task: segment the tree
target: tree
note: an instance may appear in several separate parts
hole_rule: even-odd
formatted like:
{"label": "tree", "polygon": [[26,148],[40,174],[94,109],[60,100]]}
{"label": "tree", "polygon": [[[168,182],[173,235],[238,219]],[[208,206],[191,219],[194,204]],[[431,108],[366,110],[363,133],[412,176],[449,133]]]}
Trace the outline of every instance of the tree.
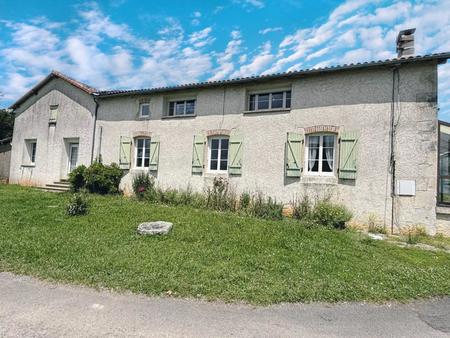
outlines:
{"label": "tree", "polygon": [[7,138],[12,136],[13,132],[14,121],[14,117],[13,113],[8,110],[4,109],[0,109],[0,140]]}

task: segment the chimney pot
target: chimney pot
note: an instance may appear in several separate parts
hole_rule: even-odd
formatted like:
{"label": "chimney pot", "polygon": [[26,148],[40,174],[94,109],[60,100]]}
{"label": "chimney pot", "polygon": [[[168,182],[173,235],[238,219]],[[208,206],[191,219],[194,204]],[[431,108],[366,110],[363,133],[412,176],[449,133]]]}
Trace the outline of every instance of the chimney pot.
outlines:
{"label": "chimney pot", "polygon": [[398,58],[414,55],[415,51],[414,38],[414,34],[416,30],[415,28],[411,28],[413,29],[408,29],[400,31],[398,34],[396,43],[397,47],[396,49]]}

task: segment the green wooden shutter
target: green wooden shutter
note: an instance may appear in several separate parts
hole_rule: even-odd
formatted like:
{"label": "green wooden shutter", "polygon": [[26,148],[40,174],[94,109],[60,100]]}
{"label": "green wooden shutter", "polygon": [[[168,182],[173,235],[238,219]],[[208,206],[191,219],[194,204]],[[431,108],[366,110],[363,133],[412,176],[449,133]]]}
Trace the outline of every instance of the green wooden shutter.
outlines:
{"label": "green wooden shutter", "polygon": [[157,171],[158,169],[159,158],[160,142],[159,136],[154,136],[151,138],[150,153],[150,161],[149,170],[153,171]]}
{"label": "green wooden shutter", "polygon": [[304,136],[301,134],[293,132],[288,132],[285,150],[285,173],[287,177],[300,177],[303,165]]}
{"label": "green wooden shutter", "polygon": [[349,132],[343,132],[340,136],[340,145],[339,168],[339,178],[344,179],[356,179],[357,165],[357,151],[358,133],[354,131]]}
{"label": "green wooden shutter", "polygon": [[202,135],[195,135],[194,138],[193,146],[192,165],[192,173],[201,173],[203,172],[204,164],[204,157],[205,137]]}
{"label": "green wooden shutter", "polygon": [[123,169],[127,169],[130,167],[131,161],[131,138],[126,136],[121,136],[120,139],[120,147],[119,166]]}
{"label": "green wooden shutter", "polygon": [[243,151],[242,146],[242,137],[239,135],[230,136],[229,142],[228,165],[228,170],[229,174],[234,175],[241,175],[242,171],[242,155]]}

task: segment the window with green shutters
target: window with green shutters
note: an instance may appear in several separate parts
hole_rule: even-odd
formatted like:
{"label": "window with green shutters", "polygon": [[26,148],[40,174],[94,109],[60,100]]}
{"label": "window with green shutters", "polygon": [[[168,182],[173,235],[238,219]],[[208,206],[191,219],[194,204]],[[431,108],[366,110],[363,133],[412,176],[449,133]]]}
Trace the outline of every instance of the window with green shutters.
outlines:
{"label": "window with green shutters", "polygon": [[288,177],[300,177],[302,171],[304,147],[304,137],[301,133],[289,132],[287,134],[287,139],[285,147],[285,175]]}
{"label": "window with green shutters", "polygon": [[126,169],[130,168],[131,160],[131,138],[126,136],[121,136],[120,139],[120,148],[119,161],[119,165],[122,169]]}
{"label": "window with green shutters", "polygon": [[357,169],[357,155],[358,133],[355,131],[349,131],[347,132],[342,132],[340,136],[339,176],[339,178],[344,179],[348,179],[352,180],[356,179]]}
{"label": "window with green shutters", "polygon": [[193,145],[192,166],[192,173],[196,174],[203,173],[204,165],[204,158],[205,144],[206,140],[204,135],[195,135],[194,138]]}

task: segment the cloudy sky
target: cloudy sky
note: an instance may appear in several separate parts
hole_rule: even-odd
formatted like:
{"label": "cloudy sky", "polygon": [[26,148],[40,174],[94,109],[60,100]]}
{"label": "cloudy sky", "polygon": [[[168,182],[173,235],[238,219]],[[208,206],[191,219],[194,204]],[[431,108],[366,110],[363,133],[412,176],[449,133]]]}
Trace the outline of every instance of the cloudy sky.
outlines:
{"label": "cloudy sky", "polygon": [[[395,57],[395,39],[398,30],[416,27],[416,54],[450,51],[450,0],[393,1],[373,0],[305,0],[155,1],[130,0],[80,1],[56,1],[52,0],[18,1],[0,0],[0,107],[8,106],[50,71],[55,69],[100,89],[153,87],[207,80],[214,80],[381,59]],[[440,118],[450,121],[450,64],[439,67]]]}

